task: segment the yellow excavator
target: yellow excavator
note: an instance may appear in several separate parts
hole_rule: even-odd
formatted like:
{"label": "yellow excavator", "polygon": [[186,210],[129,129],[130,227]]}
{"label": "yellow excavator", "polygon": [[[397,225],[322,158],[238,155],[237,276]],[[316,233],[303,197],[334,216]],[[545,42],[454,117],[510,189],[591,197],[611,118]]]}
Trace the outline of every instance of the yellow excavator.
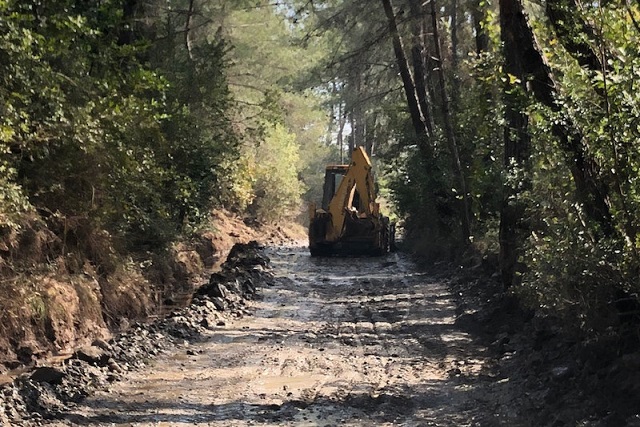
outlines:
{"label": "yellow excavator", "polygon": [[330,165],[326,167],[322,206],[318,208],[314,202],[309,207],[310,222],[309,227],[309,248],[311,256],[350,255],[383,255],[394,249],[395,233],[395,225],[385,216],[380,213],[380,207],[377,202],[371,162],[363,147],[356,147],[352,154],[351,164],[345,165]]}

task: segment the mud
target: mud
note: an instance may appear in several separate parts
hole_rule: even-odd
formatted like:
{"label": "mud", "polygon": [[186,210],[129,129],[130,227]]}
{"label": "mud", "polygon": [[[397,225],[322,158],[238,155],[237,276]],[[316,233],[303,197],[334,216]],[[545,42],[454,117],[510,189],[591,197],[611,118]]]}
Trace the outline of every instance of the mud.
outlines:
{"label": "mud", "polygon": [[260,300],[253,303],[253,314],[203,331],[201,339],[181,345],[155,359],[144,369],[129,371],[124,379],[77,403],[71,403],[52,420],[38,422],[50,426],[183,426],[190,425],[235,426],[257,425],[268,426],[388,426],[395,425],[464,426],[519,425],[494,414],[491,396],[486,396],[486,385],[496,380],[482,374],[488,351],[456,325],[456,302],[444,282],[432,279],[401,254],[392,254],[385,258],[312,259],[303,247],[287,247],[269,251],[275,281],[256,285]]}

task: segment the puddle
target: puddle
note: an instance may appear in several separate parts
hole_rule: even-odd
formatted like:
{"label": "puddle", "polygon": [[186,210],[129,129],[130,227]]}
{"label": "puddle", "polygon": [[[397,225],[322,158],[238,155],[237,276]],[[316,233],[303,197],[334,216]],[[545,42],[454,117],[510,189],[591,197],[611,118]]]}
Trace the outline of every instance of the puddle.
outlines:
{"label": "puddle", "polygon": [[226,333],[224,334],[216,334],[210,338],[209,342],[214,343],[220,344],[243,343],[257,343],[260,337],[252,334],[243,334],[233,335],[233,333]]}

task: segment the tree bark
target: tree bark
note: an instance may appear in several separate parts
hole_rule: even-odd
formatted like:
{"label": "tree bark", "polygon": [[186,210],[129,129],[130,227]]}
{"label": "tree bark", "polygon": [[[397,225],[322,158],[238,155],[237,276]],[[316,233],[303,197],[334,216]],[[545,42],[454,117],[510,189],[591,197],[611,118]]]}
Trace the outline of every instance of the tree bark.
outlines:
{"label": "tree bark", "polygon": [[486,31],[483,27],[483,23],[486,17],[486,6],[482,5],[480,0],[474,0],[471,7],[472,9],[471,13],[472,13],[473,24],[475,35],[476,52],[478,56],[479,55],[484,52],[488,52],[489,42],[489,38]]}
{"label": "tree bark", "polygon": [[136,13],[138,6],[138,0],[126,0],[122,2],[122,21],[125,23],[125,27],[121,28],[118,35],[118,44],[123,45],[127,45],[132,44],[135,38],[135,33],[136,27],[135,23]]}
{"label": "tree bark", "polygon": [[[504,130],[504,166],[508,176],[515,177],[515,182],[507,182],[503,187],[503,199],[501,209],[499,234],[500,246],[500,261],[502,284],[506,289],[517,282],[518,261],[523,251],[523,243],[528,230],[524,222],[525,204],[520,199],[521,192],[529,187],[530,139],[528,132],[528,118],[522,111],[523,107],[521,97],[526,88],[527,77],[525,67],[526,52],[531,50],[532,42],[520,0],[499,0],[501,36],[504,54],[504,72],[507,76],[504,91],[506,126]],[[519,80],[515,83],[511,82],[512,76]]]}
{"label": "tree bark", "polygon": [[355,123],[354,113],[352,108],[349,113],[349,122],[350,120],[352,130],[350,135],[348,137],[348,146],[347,159],[351,159],[353,152],[355,148],[355,138],[356,138],[354,129],[355,129],[356,124]]}
{"label": "tree bark", "polygon": [[[610,104],[606,86],[607,80],[607,74],[612,71],[606,60],[607,53],[601,41],[601,52],[597,51],[588,41],[602,39],[590,25],[575,12],[579,9],[579,4],[574,0],[548,0],[546,8],[547,15],[560,41],[565,48],[576,60],[581,67],[585,68],[593,75],[601,72],[604,82],[604,86],[593,85],[593,89],[600,97],[603,114],[610,115]],[[623,187],[625,180],[620,179],[620,174],[628,174],[629,168],[626,155],[616,152],[616,136],[612,133],[610,138],[614,154],[615,169],[607,177],[607,182],[602,178],[600,169],[595,161],[588,159],[585,163],[588,167],[587,171],[590,175],[586,185],[596,186],[600,190],[601,198],[594,197],[595,191],[588,192],[585,207],[590,209],[595,217],[602,226],[603,232],[606,236],[612,236],[615,232],[612,215],[609,208],[609,194],[617,195],[621,205],[620,210],[624,216],[623,228],[626,240],[632,245],[636,238],[637,230],[634,224],[627,201],[627,195]]]}
{"label": "tree bark", "polygon": [[[550,68],[544,58],[527,21],[520,0],[500,0],[502,38],[505,51],[505,72],[520,79],[520,89],[530,91],[538,101],[550,108],[555,112],[562,112],[561,107],[556,103],[557,87]],[[567,155],[576,190],[576,195],[588,217],[598,223],[604,236],[612,236],[615,232],[612,216],[609,207],[609,188],[599,177],[598,164],[588,155],[584,142],[584,138],[571,118],[565,115],[563,122],[552,125],[552,133],[560,140],[560,146]],[[517,261],[520,254],[521,240],[527,231],[522,222],[521,212],[524,207],[519,205],[517,198],[519,192],[507,186],[505,193],[501,218],[500,232],[502,277],[504,286],[510,286],[515,280]],[[526,117],[514,108],[518,104],[513,102],[513,91],[507,91],[506,98],[507,105],[506,116],[508,127],[505,131],[505,163],[507,168],[527,162],[530,142],[526,132]],[[528,82],[526,88],[522,82]]]}
{"label": "tree bark", "polygon": [[456,179],[458,188],[461,198],[460,218],[462,227],[463,241],[468,244],[471,233],[471,214],[469,196],[465,174],[461,162],[455,134],[449,100],[445,80],[444,65],[441,52],[441,42],[439,34],[436,6],[436,0],[430,0],[431,8],[432,30],[435,54],[435,58],[439,63],[438,71],[439,79],[439,88],[442,105],[445,133],[453,165],[453,173]]}
{"label": "tree bark", "polygon": [[378,112],[374,112],[368,116],[367,124],[366,128],[365,145],[365,149],[370,158],[373,159],[375,152],[375,143],[378,137],[377,132]]}
{"label": "tree bark", "polygon": [[346,123],[347,119],[346,114],[344,111],[344,104],[340,101],[338,112],[338,124],[337,143],[339,147],[340,153],[340,164],[344,163],[344,130]]}
{"label": "tree bark", "polygon": [[597,53],[586,40],[596,40],[595,30],[582,19],[579,14],[579,6],[575,0],[547,0],[546,5],[546,14],[554,28],[559,40],[570,54],[577,60],[580,65],[593,72],[600,72],[603,68],[603,63]]}
{"label": "tree bark", "polygon": [[194,0],[189,0],[189,4],[186,17],[185,24],[185,45],[190,59],[193,60],[192,45],[191,34],[193,13],[194,13]]}
{"label": "tree bark", "polygon": [[394,52],[402,81],[405,94],[412,123],[418,139],[418,144],[423,156],[431,157],[430,149],[428,148],[427,141],[431,136],[423,114],[420,108],[415,85],[404,50],[402,40],[399,33],[393,8],[390,0],[381,0],[387,18],[389,30],[392,40]]}
{"label": "tree bark", "polygon": [[457,0],[451,0],[451,55],[452,69],[457,71],[459,59],[458,54],[458,23],[457,14],[458,4]]}
{"label": "tree bark", "polygon": [[364,146],[365,142],[366,122],[363,109],[362,100],[364,98],[362,85],[362,76],[361,72],[356,72],[354,75],[355,93],[355,97],[352,110],[353,114],[352,131],[354,138],[354,147]]}
{"label": "tree bark", "polygon": [[431,112],[429,97],[427,90],[428,86],[427,81],[426,64],[426,60],[429,55],[424,42],[426,32],[423,7],[420,0],[409,0],[409,4],[412,17],[412,49],[411,49],[416,91],[420,108],[429,134],[433,135],[433,120]]}

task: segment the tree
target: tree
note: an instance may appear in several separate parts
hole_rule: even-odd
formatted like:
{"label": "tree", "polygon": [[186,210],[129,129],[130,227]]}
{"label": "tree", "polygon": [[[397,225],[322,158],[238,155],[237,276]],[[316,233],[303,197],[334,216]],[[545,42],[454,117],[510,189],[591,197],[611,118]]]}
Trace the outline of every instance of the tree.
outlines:
{"label": "tree", "polygon": [[504,89],[505,107],[504,152],[504,167],[508,178],[503,188],[503,199],[500,217],[500,263],[503,286],[509,287],[516,283],[518,271],[518,262],[523,253],[523,241],[528,232],[524,217],[525,207],[520,194],[530,186],[529,166],[531,141],[528,131],[528,117],[523,111],[524,106],[522,97],[527,79],[525,65],[527,59],[526,55],[531,55],[531,34],[524,13],[522,5],[519,0],[499,0],[501,38],[503,42],[505,83]]}

